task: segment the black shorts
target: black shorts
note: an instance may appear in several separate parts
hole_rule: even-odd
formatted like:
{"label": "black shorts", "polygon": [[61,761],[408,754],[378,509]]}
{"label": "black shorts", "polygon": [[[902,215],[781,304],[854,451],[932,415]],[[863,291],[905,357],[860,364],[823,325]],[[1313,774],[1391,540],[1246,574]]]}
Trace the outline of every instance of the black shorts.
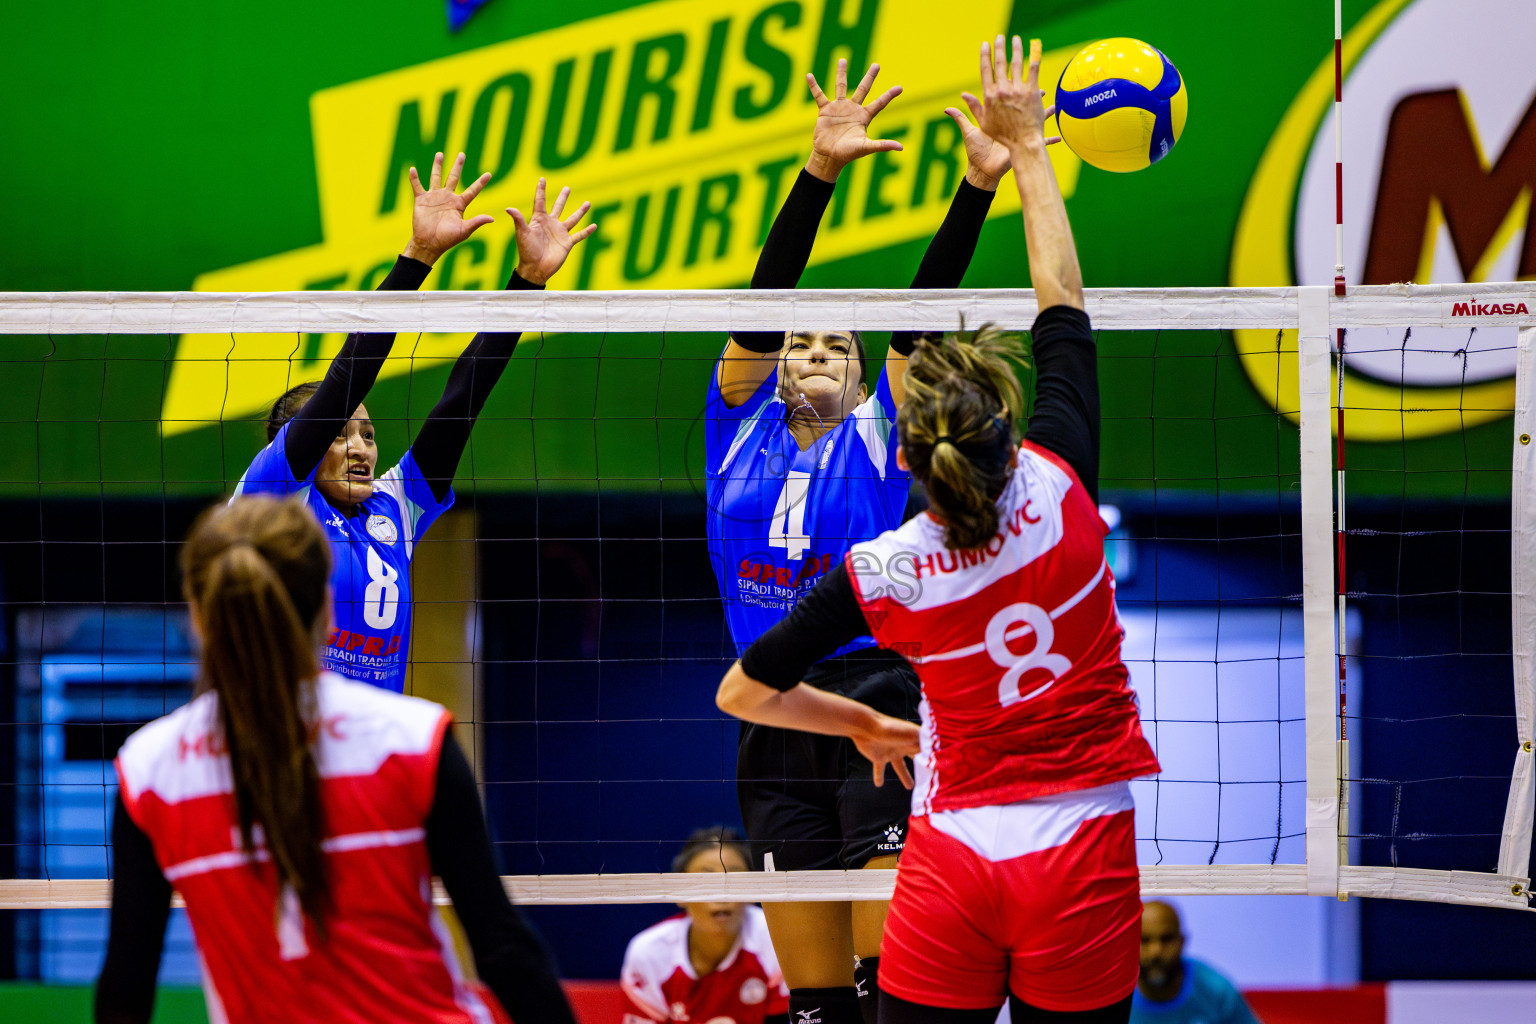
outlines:
{"label": "black shorts", "polygon": [[[911,794],[888,768],[883,787],[873,785],[872,766],[848,739],[743,723],[738,750],[738,798],[755,868],[764,869],[769,854],[775,870],[860,869],[873,858],[899,852],[904,847]],[[819,663],[807,675],[805,682],[866,704],[887,715],[917,722],[921,688],[914,668],[900,656],[873,648]]]}

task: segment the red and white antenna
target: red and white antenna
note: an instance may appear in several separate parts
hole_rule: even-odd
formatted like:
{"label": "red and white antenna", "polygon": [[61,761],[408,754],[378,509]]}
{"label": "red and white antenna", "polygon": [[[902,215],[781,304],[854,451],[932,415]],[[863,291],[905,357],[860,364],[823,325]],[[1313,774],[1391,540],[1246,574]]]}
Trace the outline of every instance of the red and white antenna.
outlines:
{"label": "red and white antenna", "polygon": [[[1336,327],[1337,373],[1336,436],[1337,479],[1336,498],[1337,624],[1336,628],[1338,692],[1339,864],[1348,864],[1350,764],[1346,713],[1347,601],[1345,503],[1345,330]],[[1334,290],[1336,298],[1346,295],[1343,249],[1342,81],[1342,0],[1334,0],[1334,54],[1335,92],[1333,109],[1336,165],[1336,204]]]}

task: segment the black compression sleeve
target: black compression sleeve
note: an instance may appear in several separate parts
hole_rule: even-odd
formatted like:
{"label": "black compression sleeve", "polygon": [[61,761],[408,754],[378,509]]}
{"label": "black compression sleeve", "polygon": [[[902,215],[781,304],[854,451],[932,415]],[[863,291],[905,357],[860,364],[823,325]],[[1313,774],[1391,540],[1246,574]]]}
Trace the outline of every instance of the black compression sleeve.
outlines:
{"label": "black compression sleeve", "polygon": [[[912,283],[911,288],[958,288],[972,258],[995,193],[977,187],[962,179],[943,222],[931,241]],[[902,331],[892,333],[891,346],[903,355],[912,355],[919,332]]]}
{"label": "black compression sleeve", "polygon": [[1025,437],[1057,454],[1073,468],[1091,500],[1098,501],[1100,414],[1096,348],[1087,312],[1060,304],[1040,312],[1032,328],[1033,358],[1036,371],[1036,395],[1034,408]]}
{"label": "black compression sleeve", "polygon": [[[316,392],[295,415],[286,435],[285,454],[291,472],[296,479],[303,480],[314,470],[353,412],[369,392],[395,340],[394,333],[350,335],[330,365]],[[430,266],[402,254],[377,291],[415,291],[430,273]]]}
{"label": "black compression sleeve", "polygon": [[440,759],[434,804],[426,822],[428,852],[433,872],[442,878],[472,948],[478,974],[517,1024],[575,1024],[574,1016],[562,990],[552,958],[539,936],[507,897],[500,881],[471,768],[451,733],[445,737]]}
{"label": "black compression sleeve", "polygon": [[160,870],[149,838],[127,814],[120,794],[115,804],[112,833],[113,863],[112,902],[107,952],[94,994],[94,1017],[97,1024],[139,1024],[151,1020],[157,978],[173,889]]}
{"label": "black compression sleeve", "polygon": [[[445,501],[476,419],[511,358],[521,335],[514,333],[478,333],[455,363],[440,401],[429,414],[411,448],[418,467],[430,485],[437,502]],[[532,284],[513,272],[506,290],[543,290],[544,286]]]}
{"label": "black compression sleeve", "polygon": [[[810,257],[819,224],[834,190],[834,183],[825,182],[802,170],[774,221],[760,254],[751,283],[752,289],[791,289],[797,286]],[[782,331],[746,331],[732,333],[732,340],[751,351],[761,353],[777,352],[785,339]]]}
{"label": "black compression sleeve", "polygon": [[788,691],[801,682],[808,669],[840,647],[870,632],[853,590],[845,564],[839,563],[777,623],[761,635],[741,656],[742,669],[752,678],[780,691]]}

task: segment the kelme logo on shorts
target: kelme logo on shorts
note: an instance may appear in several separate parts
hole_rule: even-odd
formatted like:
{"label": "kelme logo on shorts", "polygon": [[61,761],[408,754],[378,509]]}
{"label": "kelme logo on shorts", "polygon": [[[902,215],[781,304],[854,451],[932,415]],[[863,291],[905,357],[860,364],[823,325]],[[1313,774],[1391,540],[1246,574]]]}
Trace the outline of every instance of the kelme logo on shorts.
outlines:
{"label": "kelme logo on shorts", "polygon": [[[1379,0],[1351,29],[1343,42],[1346,126],[1343,137],[1344,263],[1350,284],[1455,284],[1536,279],[1536,236],[1531,218],[1531,196],[1536,187],[1536,70],[1526,51],[1536,32],[1536,3],[1498,3],[1497,32],[1465,32],[1466,6],[1451,0]],[[1351,439],[1395,442],[1462,430],[1509,415],[1514,401],[1516,326],[1404,326],[1350,329],[1347,335],[1345,393]],[[1332,285],[1335,260],[1336,174],[1332,116],[1334,77],[1331,56],[1319,64],[1280,122],[1251,180],[1234,239],[1229,282],[1235,286]],[[1264,401],[1287,411],[1297,409],[1295,355],[1278,358],[1274,330],[1239,330],[1232,333],[1245,370]],[[1526,303],[1469,299],[1449,308],[1451,317],[1529,317]],[[1278,352],[1294,353],[1295,331],[1287,331]],[[1437,54],[1431,67],[1415,56],[1425,51]]]}

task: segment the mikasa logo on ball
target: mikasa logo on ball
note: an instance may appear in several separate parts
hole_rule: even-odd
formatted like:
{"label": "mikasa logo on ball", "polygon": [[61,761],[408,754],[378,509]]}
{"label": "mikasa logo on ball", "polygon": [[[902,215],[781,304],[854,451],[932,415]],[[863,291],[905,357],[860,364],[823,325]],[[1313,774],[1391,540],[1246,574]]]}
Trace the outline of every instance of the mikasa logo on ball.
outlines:
{"label": "mikasa logo on ball", "polygon": [[395,523],[388,517],[381,514],[374,514],[369,517],[366,524],[367,532],[376,540],[385,545],[393,545],[398,538],[398,533]]}

